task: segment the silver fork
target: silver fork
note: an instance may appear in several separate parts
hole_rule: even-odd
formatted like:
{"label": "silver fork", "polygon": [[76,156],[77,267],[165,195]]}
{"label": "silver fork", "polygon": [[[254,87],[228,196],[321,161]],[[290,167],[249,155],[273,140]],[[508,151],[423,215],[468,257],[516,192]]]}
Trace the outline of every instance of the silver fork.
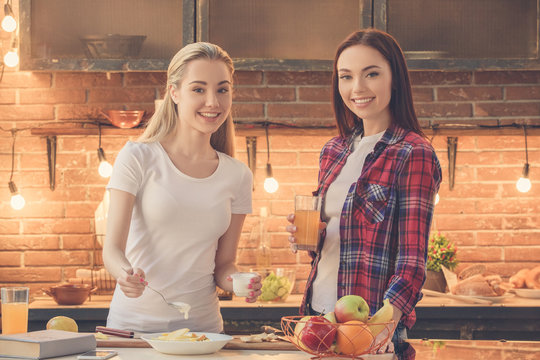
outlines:
{"label": "silver fork", "polygon": [[[151,285],[146,284],[145,286],[151,290],[155,292],[160,295],[164,302],[168,305],[178,310],[180,307],[176,305],[173,303],[168,302],[162,293],[150,286]],[[127,269],[121,268],[129,275],[131,275]]]}

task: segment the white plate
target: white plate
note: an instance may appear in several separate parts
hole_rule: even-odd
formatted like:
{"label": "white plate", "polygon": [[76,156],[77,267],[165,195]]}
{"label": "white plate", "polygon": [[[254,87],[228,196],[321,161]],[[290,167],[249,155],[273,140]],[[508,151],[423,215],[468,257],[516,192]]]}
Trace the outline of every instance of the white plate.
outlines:
{"label": "white plate", "polygon": [[527,298],[540,299],[540,289],[513,289],[517,296]]}
{"label": "white plate", "polygon": [[207,341],[200,341],[196,342],[184,341],[173,341],[157,340],[156,338],[162,335],[163,333],[146,334],[140,337],[147,342],[156,350],[162,353],[178,355],[191,355],[210,354],[218,351],[229,341],[233,339],[231,336],[222,334],[203,332],[196,332],[197,337],[204,334],[211,340]]}
{"label": "white plate", "polygon": [[490,297],[488,296],[468,296],[470,297],[485,300],[490,301],[494,303],[500,303],[514,296],[510,294],[504,294],[506,295]]}

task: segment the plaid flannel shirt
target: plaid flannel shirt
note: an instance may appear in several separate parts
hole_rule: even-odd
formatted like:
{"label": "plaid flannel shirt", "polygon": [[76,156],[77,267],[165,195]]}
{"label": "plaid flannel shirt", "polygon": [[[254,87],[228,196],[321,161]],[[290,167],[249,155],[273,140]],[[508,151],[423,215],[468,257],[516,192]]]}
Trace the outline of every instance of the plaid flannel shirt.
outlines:
{"label": "plaid flannel shirt", "polygon": [[[369,305],[372,315],[383,305],[382,300],[388,298],[392,304],[403,312],[402,323],[410,329],[416,320],[414,307],[421,298],[421,289],[425,279],[427,248],[435,195],[438,191],[442,176],[439,162],[430,143],[414,132],[392,124],[367,157],[358,180],[351,185],[343,207],[340,222],[340,259],[337,286],[338,298],[350,294],[362,296]],[[340,172],[352,150],[353,136],[347,138],[335,137],[324,146],[321,152],[318,190],[313,193],[324,197],[330,185]],[[305,314],[310,303],[313,281],[315,277],[325,234],[323,233],[317,252],[312,252],[312,265],[300,311]]]}

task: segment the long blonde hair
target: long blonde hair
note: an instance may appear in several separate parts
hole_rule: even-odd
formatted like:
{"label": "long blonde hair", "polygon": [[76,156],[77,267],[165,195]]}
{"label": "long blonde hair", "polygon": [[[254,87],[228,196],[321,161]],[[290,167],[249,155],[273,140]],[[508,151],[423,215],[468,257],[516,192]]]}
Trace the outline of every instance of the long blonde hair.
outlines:
{"label": "long blonde hair", "polygon": [[[169,90],[170,86],[179,86],[185,74],[187,65],[193,60],[202,59],[215,60],[222,61],[227,67],[230,73],[232,80],[234,72],[234,67],[233,62],[228,53],[217,45],[205,42],[196,42],[185,46],[174,56],[169,65],[167,73],[167,80],[166,89],[163,101],[156,110],[154,114],[148,122],[143,134],[136,141],[147,143],[150,142],[160,141],[177,128],[178,120],[178,114],[176,106],[171,97]],[[230,156],[234,156],[235,151],[234,144],[234,123],[230,113],[225,122],[220,126],[218,130],[211,135],[210,143],[213,148]]]}

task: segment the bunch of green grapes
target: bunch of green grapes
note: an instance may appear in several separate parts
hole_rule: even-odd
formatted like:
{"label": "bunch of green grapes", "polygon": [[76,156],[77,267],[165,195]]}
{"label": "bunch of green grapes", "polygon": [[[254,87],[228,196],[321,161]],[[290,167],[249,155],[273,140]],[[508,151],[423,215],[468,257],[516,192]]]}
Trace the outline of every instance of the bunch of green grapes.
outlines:
{"label": "bunch of green grapes", "polygon": [[258,299],[262,301],[284,301],[287,297],[292,285],[287,276],[276,276],[272,271],[262,282],[261,294]]}

